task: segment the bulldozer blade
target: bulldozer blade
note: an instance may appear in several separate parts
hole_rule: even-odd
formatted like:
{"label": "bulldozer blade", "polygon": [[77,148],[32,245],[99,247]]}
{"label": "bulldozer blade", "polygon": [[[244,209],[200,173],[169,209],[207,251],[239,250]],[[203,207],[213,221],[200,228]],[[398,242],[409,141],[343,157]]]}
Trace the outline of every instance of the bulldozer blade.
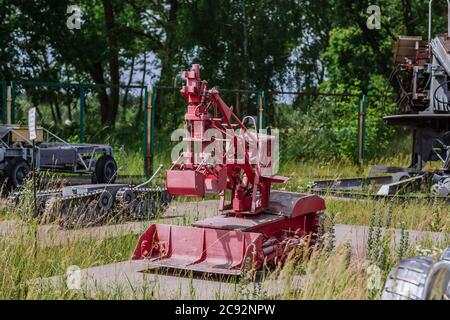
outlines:
{"label": "bulldozer blade", "polygon": [[153,265],[168,268],[196,271],[206,273],[212,273],[228,275],[239,275],[245,270],[260,267],[263,259],[261,258],[262,250],[263,234],[236,230],[226,230],[180,226],[157,224],[152,224],[139,240],[133,256],[133,260],[148,259]]}

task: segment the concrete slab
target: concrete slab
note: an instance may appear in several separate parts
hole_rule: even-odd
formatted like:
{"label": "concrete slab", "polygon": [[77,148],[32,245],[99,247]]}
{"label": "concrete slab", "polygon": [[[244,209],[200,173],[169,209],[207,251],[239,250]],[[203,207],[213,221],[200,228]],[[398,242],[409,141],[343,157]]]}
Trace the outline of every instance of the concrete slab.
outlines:
{"label": "concrete slab", "polygon": [[[125,261],[117,263],[81,270],[80,274],[81,288],[86,295],[94,297],[111,297],[117,299],[207,299],[241,299],[258,294],[265,296],[273,296],[281,295],[288,286],[300,287],[302,281],[301,276],[287,279],[267,280],[260,283],[240,280],[236,278],[224,282],[219,279],[212,280],[204,278],[179,276],[168,273],[151,273],[152,267],[143,261]],[[55,289],[66,290],[66,277],[53,277],[40,280],[41,291],[51,286]]]}
{"label": "concrete slab", "polygon": [[[164,215],[161,217],[147,221],[132,222],[70,230],[61,229],[56,225],[42,225],[38,226],[38,236],[40,243],[46,246],[61,244],[77,240],[88,240],[92,238],[106,238],[129,234],[131,233],[140,234],[152,223],[159,223],[181,225],[190,225],[196,221],[214,216],[218,213],[219,202],[216,200],[204,200],[206,201],[184,202],[173,202],[167,209]],[[369,230],[366,226],[335,225],[336,230],[335,235],[337,244],[347,240],[352,244],[353,250],[363,256]],[[434,241],[444,241],[445,235],[435,232],[426,232],[407,230],[410,238],[410,243],[420,239],[428,238]],[[12,220],[0,221],[0,236],[10,233],[15,232],[20,229],[27,229],[28,225]],[[394,239],[395,243],[399,243],[401,236],[401,231],[396,229]]]}
{"label": "concrete slab", "polygon": [[[146,261],[124,261],[116,263],[81,270],[82,288],[86,289],[88,295],[94,297],[130,298],[187,299],[208,299],[243,298],[247,295],[261,294],[273,297],[283,293],[287,287],[296,288],[301,286],[302,278],[298,277],[285,279],[267,280],[260,283],[243,283],[239,281],[225,283],[214,279],[198,277],[183,277],[166,272],[161,275],[161,269],[157,269]],[[38,226],[38,237],[40,245],[47,246],[60,245],[71,241],[75,241],[113,237],[132,233],[141,234],[150,224],[155,222],[168,224],[189,225],[195,221],[215,215],[218,209],[218,201],[214,200],[195,202],[175,202],[170,205],[164,216],[156,220],[144,222],[134,222],[72,230],[63,230],[54,225],[46,225]],[[355,261],[364,261],[367,239],[369,228],[364,226],[335,225],[335,240],[337,246],[346,242],[350,243]],[[446,234],[429,232],[421,232],[408,230],[409,244],[428,239],[438,242],[449,242],[450,236]],[[50,286],[66,291],[67,287],[64,275],[45,279],[36,280],[40,286]],[[25,225],[21,225],[16,221],[0,221],[0,235],[13,234],[21,228],[29,228]],[[393,235],[392,245],[400,243],[401,230],[394,230]]]}
{"label": "concrete slab", "polygon": [[[171,204],[163,216],[158,218],[147,221],[130,222],[126,223],[68,230],[62,229],[57,225],[41,225],[37,226],[38,241],[41,245],[46,246],[59,245],[70,242],[88,240],[93,238],[97,239],[101,239],[130,234],[140,234],[144,232],[151,223],[158,223],[182,225],[189,225],[198,219],[202,219],[217,214],[218,206],[218,201],[214,200],[208,200],[201,202],[179,202]],[[12,220],[0,221],[0,236],[20,231],[24,232],[30,228],[27,224]]]}
{"label": "concrete slab", "polygon": [[[349,242],[352,248],[352,252],[355,257],[364,259],[366,256],[366,248],[369,232],[369,227],[365,226],[360,226],[337,224],[335,227],[335,241],[336,245],[346,242]],[[450,244],[450,234],[435,232],[430,232],[409,230],[405,230],[405,234],[407,234],[409,244],[413,245],[421,241],[431,240],[436,243]],[[394,247],[399,245],[402,237],[400,229],[390,229],[392,236],[391,246]],[[386,231],[382,227],[381,232],[382,236]]]}

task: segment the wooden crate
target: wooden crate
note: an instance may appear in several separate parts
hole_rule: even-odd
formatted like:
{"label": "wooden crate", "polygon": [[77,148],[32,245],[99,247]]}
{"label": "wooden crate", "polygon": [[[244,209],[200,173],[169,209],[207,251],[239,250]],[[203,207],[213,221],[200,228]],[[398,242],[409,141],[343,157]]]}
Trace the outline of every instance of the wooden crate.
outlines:
{"label": "wooden crate", "polygon": [[[13,126],[13,129],[11,133],[11,141],[15,143],[18,142],[28,142],[29,138],[29,134],[28,127]],[[36,143],[39,143],[44,141],[44,131],[42,127],[37,127],[36,130]]]}

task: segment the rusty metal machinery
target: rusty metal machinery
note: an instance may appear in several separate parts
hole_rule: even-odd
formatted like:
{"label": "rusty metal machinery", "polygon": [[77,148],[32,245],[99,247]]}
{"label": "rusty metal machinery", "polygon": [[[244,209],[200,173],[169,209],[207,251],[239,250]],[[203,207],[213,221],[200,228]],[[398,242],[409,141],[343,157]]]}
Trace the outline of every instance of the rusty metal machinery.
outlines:
{"label": "rusty metal machinery", "polygon": [[[265,149],[262,145],[270,146],[274,137],[258,132],[253,132],[244,125],[221,98],[217,89],[207,90],[206,81],[200,79],[200,66],[194,64],[190,70],[185,72],[186,84],[181,91],[188,103],[185,121],[183,142],[185,147],[166,174],[166,184],[168,192],[172,195],[204,197],[207,193],[219,194],[220,198],[219,215],[200,221],[194,222],[192,226],[182,226],[154,224],[140,237],[132,259],[139,260],[144,259],[155,266],[212,273],[237,275],[248,269],[256,270],[265,265],[272,265],[283,262],[291,250],[302,244],[310,245],[315,243],[318,231],[320,214],[325,208],[324,200],[320,196],[270,190],[272,184],[285,182],[288,178],[272,175],[272,161],[258,161],[270,159],[270,147]],[[207,133],[212,130],[218,134],[212,136]],[[207,149],[212,144],[216,147],[211,150]]]}
{"label": "rusty metal machinery", "polygon": [[[425,186],[427,190],[433,197],[450,198],[450,51],[450,33],[444,34],[431,39],[431,7],[432,1],[430,1],[429,22],[429,36],[428,41],[423,41],[422,37],[408,36],[399,36],[395,46],[395,68],[391,74],[390,79],[397,91],[397,103],[399,114],[389,115],[384,118],[388,125],[406,127],[413,134],[413,142],[411,154],[411,165],[407,168],[373,166],[370,178],[365,179],[344,179],[336,181],[317,181],[313,187],[315,191],[362,189],[367,185],[374,185],[376,195],[381,196],[399,195],[406,192],[417,191]],[[425,170],[426,163],[436,161],[441,164],[438,170]],[[389,173],[395,175],[374,178],[374,174]],[[450,2],[449,4],[449,18],[450,16]]]}
{"label": "rusty metal machinery", "polygon": [[[164,187],[145,187],[156,175],[162,167],[161,164],[151,178],[140,185],[118,184],[93,184],[66,186],[58,189],[40,190],[36,193],[37,210],[34,214],[36,218],[45,223],[57,221],[62,228],[71,228],[93,226],[111,222],[117,222],[139,220],[151,218],[165,210],[173,198]],[[10,194],[9,199],[15,206],[29,203],[30,194],[26,190]]]}
{"label": "rusty metal machinery", "polygon": [[[113,156],[112,146],[99,144],[72,144],[65,141],[48,130],[42,127],[38,127],[37,132],[35,162],[37,170],[78,174],[90,174],[93,183],[112,183],[116,180],[118,170],[116,162]],[[17,125],[0,125],[0,182],[5,184],[6,189],[12,189],[17,190],[24,182],[27,176],[30,171],[32,158],[32,143],[28,138],[28,128]],[[48,139],[43,139],[46,132]],[[57,141],[50,142],[50,138]]]}

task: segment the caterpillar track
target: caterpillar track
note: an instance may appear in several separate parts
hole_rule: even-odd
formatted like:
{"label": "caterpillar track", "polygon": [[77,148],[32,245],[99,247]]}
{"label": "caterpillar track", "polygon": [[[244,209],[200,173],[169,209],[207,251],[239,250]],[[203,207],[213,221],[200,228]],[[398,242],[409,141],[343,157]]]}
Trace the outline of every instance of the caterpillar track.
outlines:
{"label": "caterpillar track", "polygon": [[[98,225],[110,222],[117,222],[139,220],[145,219],[151,217],[164,210],[173,197],[167,193],[166,188],[159,187],[149,188],[124,184],[88,184],[90,185],[67,186],[60,189],[42,190],[37,192],[36,199],[37,203],[36,207],[35,218],[39,219],[41,222],[48,223],[56,221],[64,228],[69,228],[84,227]],[[25,192],[17,192],[10,195],[10,200],[16,205],[20,205],[23,199],[29,198],[31,195]]]}

